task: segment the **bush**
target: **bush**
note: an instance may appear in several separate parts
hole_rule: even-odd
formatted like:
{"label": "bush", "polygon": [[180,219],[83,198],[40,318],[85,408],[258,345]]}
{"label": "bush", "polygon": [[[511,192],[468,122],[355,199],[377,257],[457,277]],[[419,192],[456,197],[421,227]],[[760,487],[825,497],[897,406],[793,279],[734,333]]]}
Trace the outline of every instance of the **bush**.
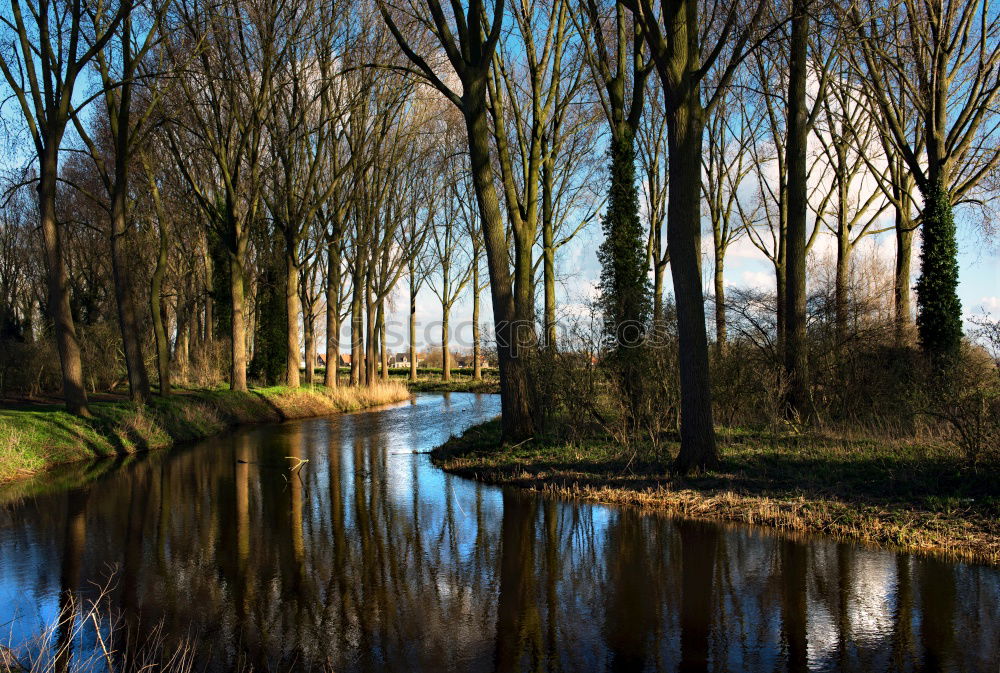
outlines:
{"label": "bush", "polygon": [[971,464],[987,462],[1000,462],[1000,368],[983,350],[975,346],[964,345],[958,362],[945,372],[928,367],[922,392],[923,413],[946,424],[951,439],[963,452],[967,461]]}

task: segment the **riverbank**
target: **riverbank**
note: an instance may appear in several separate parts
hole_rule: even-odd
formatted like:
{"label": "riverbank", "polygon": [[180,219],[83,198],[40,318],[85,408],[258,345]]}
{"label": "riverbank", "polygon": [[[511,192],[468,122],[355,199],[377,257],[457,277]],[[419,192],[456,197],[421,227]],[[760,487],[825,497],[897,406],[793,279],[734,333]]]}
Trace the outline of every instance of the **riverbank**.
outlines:
{"label": "riverbank", "polygon": [[1000,477],[996,466],[968,468],[951,447],[829,437],[738,432],[720,432],[721,468],[703,475],[675,477],[663,468],[670,458],[649,463],[628,455],[611,442],[589,441],[582,444],[548,444],[531,440],[513,448],[499,449],[499,423],[493,421],[475,427],[433,451],[432,460],[446,471],[493,484],[514,485],[597,503],[634,505],[688,518],[734,521],[797,533],[819,533],[890,549],[939,554],[958,560],[1000,565]]}
{"label": "riverbank", "polygon": [[389,369],[390,380],[400,381],[405,383],[412,392],[460,392],[483,393],[500,393],[498,370],[486,368],[482,370],[480,379],[474,379],[472,368],[452,368],[450,380],[444,381],[441,376],[441,368],[419,368],[417,374],[417,380],[410,379],[409,369]]}
{"label": "riverbank", "polygon": [[471,377],[461,376],[455,376],[449,381],[444,381],[438,376],[433,377],[422,377],[415,381],[407,380],[406,384],[412,392],[459,392],[482,393],[499,393],[499,378],[484,378],[480,380],[476,380]]}
{"label": "riverbank", "polygon": [[75,416],[54,405],[20,405],[15,408],[0,409],[0,483],[31,475],[61,464],[97,458],[128,455],[147,450],[166,448],[176,443],[198,440],[217,434],[237,425],[325,415],[387,404],[410,398],[410,392],[403,384],[391,381],[370,387],[342,387],[330,390],[321,386],[296,388],[278,387],[251,389],[248,393],[225,390],[181,390],[166,398],[154,397],[143,407],[127,402],[96,402],[91,405],[93,418],[86,419]]}

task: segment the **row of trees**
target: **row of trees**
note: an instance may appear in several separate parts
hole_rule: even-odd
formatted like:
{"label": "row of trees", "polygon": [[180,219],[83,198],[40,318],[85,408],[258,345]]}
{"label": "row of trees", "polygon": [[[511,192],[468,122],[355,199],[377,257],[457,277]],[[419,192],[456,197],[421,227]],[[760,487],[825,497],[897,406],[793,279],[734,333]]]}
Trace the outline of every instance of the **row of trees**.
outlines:
{"label": "row of trees", "polygon": [[[111,321],[117,328],[131,396],[140,402],[151,394],[145,353],[155,351],[158,392],[169,395],[171,378],[201,381],[225,358],[231,388],[245,391],[249,378],[299,385],[302,352],[309,384],[322,338],[327,353],[351,352],[350,384],[387,377],[387,306],[399,289],[409,299],[411,363],[416,363],[416,300],[430,286],[442,305],[442,350],[447,355],[450,313],[463,294],[471,292],[478,353],[480,292],[490,290],[506,440],[519,441],[537,433],[537,355],[557,351],[557,252],[602,211],[601,300],[609,366],[633,399],[646,365],[634,343],[666,327],[665,272],[670,269],[681,407],[679,469],[707,466],[717,459],[702,260],[702,231],[711,230],[716,350],[722,355],[730,341],[724,268],[729,246],[744,237],[773,263],[776,281],[774,338],[788,378],[787,413],[808,417],[812,401],[807,340],[806,258],[821,234],[836,240],[835,325],[842,344],[850,328],[852,254],[864,237],[891,229],[896,235],[894,318],[897,344],[908,345],[914,336],[910,284],[914,231],[921,228],[921,273],[917,289],[919,343],[939,368],[954,359],[962,339],[953,209],[971,204],[986,210],[1000,160],[995,109],[1000,85],[1000,16],[986,3],[893,1],[556,0],[441,3],[437,0],[346,2],[339,0],[183,0],[57,5],[44,0],[9,0],[0,66],[34,152],[5,209],[2,326],[8,342],[49,333],[57,346],[66,405],[73,413],[88,414],[80,330]],[[37,216],[30,216],[21,185],[37,189]],[[324,385],[338,386],[337,367],[327,367]],[[340,344],[341,323],[349,324],[350,344]],[[22,262],[44,259],[44,275]]]}

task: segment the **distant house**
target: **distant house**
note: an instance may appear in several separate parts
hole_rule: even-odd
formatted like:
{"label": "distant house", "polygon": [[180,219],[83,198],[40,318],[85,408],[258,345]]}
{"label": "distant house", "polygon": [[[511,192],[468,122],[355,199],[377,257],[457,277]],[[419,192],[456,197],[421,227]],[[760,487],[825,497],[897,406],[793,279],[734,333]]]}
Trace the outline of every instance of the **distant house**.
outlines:
{"label": "distant house", "polygon": [[[475,363],[474,354],[470,353],[458,355],[455,359],[455,366],[462,368],[473,368]],[[479,359],[481,367],[488,367],[488,362],[485,356],[481,354]]]}
{"label": "distant house", "polygon": [[339,356],[339,367],[351,367],[351,354],[349,353],[346,354],[342,353]]}
{"label": "distant house", "polygon": [[320,367],[324,367],[326,366],[326,362],[325,358],[322,354],[318,354],[317,357],[317,366]]}
{"label": "distant house", "polygon": [[409,368],[411,363],[408,352],[398,352],[390,356],[389,364],[390,368],[401,369]]}

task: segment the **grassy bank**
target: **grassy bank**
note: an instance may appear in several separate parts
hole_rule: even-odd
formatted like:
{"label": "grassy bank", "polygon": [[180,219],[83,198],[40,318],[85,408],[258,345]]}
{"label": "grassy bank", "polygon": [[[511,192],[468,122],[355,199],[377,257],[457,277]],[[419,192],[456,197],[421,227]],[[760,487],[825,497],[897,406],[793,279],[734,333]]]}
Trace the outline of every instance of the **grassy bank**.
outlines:
{"label": "grassy bank", "polygon": [[495,377],[486,377],[477,381],[470,376],[454,375],[450,381],[443,381],[439,376],[419,376],[416,381],[406,380],[406,384],[411,391],[416,392],[461,392],[484,393],[499,393],[499,379]]}
{"label": "grassy bank", "polygon": [[996,466],[967,467],[957,450],[944,446],[813,436],[726,432],[720,437],[722,462],[717,471],[682,478],[671,475],[663,468],[669,459],[647,462],[629,455],[609,441],[593,441],[575,445],[529,441],[512,449],[499,449],[499,427],[496,421],[475,427],[435,450],[432,457],[445,470],[491,483],[516,485],[599,503],[636,505],[690,518],[728,520],[801,533],[822,533],[887,548],[943,554],[957,559],[1000,564],[1000,479]]}
{"label": "grassy bank", "polygon": [[414,392],[462,392],[485,393],[499,393],[499,377],[497,369],[484,369],[480,380],[473,379],[473,370],[469,368],[452,368],[450,381],[442,381],[440,368],[420,368],[417,372],[417,380],[409,380],[409,369],[390,369],[390,380],[402,381]]}
{"label": "grassy bank", "polygon": [[404,385],[392,381],[367,388],[342,387],[336,389],[271,387],[242,392],[224,390],[199,390],[181,391],[167,398],[155,397],[144,407],[122,402],[99,402],[91,405],[93,418],[86,419],[74,416],[53,405],[23,406],[0,410],[0,483],[32,474],[56,465],[95,458],[128,455],[139,451],[169,447],[177,442],[196,440],[217,434],[235,425],[324,415],[390,403],[408,398],[410,394]]}

